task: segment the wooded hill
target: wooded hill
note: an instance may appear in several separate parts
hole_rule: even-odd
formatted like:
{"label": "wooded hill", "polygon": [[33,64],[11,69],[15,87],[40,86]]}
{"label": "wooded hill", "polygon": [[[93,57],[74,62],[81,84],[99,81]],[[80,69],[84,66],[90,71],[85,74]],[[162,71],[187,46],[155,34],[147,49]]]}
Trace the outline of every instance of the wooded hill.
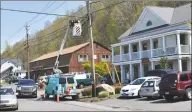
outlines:
{"label": "wooded hill", "polygon": [[[106,1],[95,2],[91,4],[92,19],[93,31],[93,36],[94,40],[104,45],[109,48],[111,44],[118,43],[118,37],[127,30],[133,25],[134,25],[143,10],[145,6],[157,6],[172,7],[176,7],[190,3],[192,1],[186,2],[188,1],[175,1],[177,2],[171,1],[136,1],[108,0],[104,0]],[[62,40],[65,33],[66,27],[68,25],[69,19],[75,19],[75,17],[71,17],[65,16],[67,17],[57,17],[55,21],[43,29],[32,35],[30,35],[29,43],[30,55],[30,61],[44,54],[58,50],[61,44],[61,40]],[[83,32],[81,37],[72,37],[72,31],[69,31],[67,41],[64,47],[69,47],[89,41],[88,32],[88,19],[86,14],[87,12],[85,7],[80,6],[77,11],[71,12],[66,15],[76,16],[76,18],[81,20]],[[26,40],[22,40],[10,47],[9,43],[6,43],[5,51],[1,54],[2,57],[19,58],[26,64],[27,55],[26,48]]]}

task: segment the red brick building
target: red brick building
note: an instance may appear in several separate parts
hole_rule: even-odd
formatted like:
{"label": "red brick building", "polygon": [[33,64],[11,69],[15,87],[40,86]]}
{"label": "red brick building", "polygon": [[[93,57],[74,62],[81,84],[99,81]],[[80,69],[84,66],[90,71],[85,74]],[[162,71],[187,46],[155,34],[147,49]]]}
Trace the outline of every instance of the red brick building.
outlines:
{"label": "red brick building", "polygon": [[[83,62],[91,60],[91,47],[89,43],[90,42],[87,42],[79,45],[63,49],[62,54],[60,57],[59,62],[59,69],[62,70],[63,73],[74,72],[84,72],[84,69],[82,65]],[[35,79],[40,75],[48,74],[52,74],[53,72],[53,68],[56,60],[57,54],[58,56],[58,51],[54,52],[53,52],[46,54],[45,54],[36,59],[31,61],[30,63],[30,67],[31,73],[30,71],[31,77],[31,78]],[[111,50],[97,42],[94,42],[94,56],[95,62],[97,62],[106,61],[111,62]]]}

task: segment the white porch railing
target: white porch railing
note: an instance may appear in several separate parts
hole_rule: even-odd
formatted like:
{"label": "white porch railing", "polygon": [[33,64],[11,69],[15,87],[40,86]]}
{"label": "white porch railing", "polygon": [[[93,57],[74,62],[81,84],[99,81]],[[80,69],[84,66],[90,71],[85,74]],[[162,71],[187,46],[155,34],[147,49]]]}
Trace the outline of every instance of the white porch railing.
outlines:
{"label": "white porch railing", "polygon": [[129,53],[125,54],[122,54],[122,61],[129,61],[130,59],[129,57]]}
{"label": "white porch railing", "polygon": [[131,53],[131,60],[135,60],[139,59],[139,52],[135,52]]}
{"label": "white porch railing", "polygon": [[172,55],[177,54],[177,47],[176,46],[174,47],[166,47],[166,55]]}
{"label": "white porch railing", "polygon": [[190,50],[190,45],[181,45],[181,54],[190,54],[191,53]]}
{"label": "white porch railing", "polygon": [[113,58],[113,62],[120,62],[120,55],[115,55]]}
{"label": "white porch railing", "polygon": [[152,51],[153,53],[153,57],[157,57],[162,56],[164,55],[163,48],[156,48],[158,49],[153,49]]}
{"label": "white porch railing", "polygon": [[146,51],[141,51],[141,58],[150,58],[151,56],[151,51],[149,50],[144,50]]}

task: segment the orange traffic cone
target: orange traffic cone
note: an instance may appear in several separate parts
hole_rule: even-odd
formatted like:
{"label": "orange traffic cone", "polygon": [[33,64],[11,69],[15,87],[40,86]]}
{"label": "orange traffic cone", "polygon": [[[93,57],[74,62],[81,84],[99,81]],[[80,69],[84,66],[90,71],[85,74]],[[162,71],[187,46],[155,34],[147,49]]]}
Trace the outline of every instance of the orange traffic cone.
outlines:
{"label": "orange traffic cone", "polygon": [[56,102],[59,102],[59,95],[57,95]]}

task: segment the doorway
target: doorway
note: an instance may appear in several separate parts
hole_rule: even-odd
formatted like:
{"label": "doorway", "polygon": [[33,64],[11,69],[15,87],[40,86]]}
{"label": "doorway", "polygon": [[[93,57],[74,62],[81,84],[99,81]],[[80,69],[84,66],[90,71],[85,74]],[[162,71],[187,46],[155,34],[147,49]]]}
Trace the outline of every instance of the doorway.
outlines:
{"label": "doorway", "polygon": [[143,64],[143,68],[144,76],[145,77],[147,72],[149,71],[149,63],[145,63],[147,64]]}

